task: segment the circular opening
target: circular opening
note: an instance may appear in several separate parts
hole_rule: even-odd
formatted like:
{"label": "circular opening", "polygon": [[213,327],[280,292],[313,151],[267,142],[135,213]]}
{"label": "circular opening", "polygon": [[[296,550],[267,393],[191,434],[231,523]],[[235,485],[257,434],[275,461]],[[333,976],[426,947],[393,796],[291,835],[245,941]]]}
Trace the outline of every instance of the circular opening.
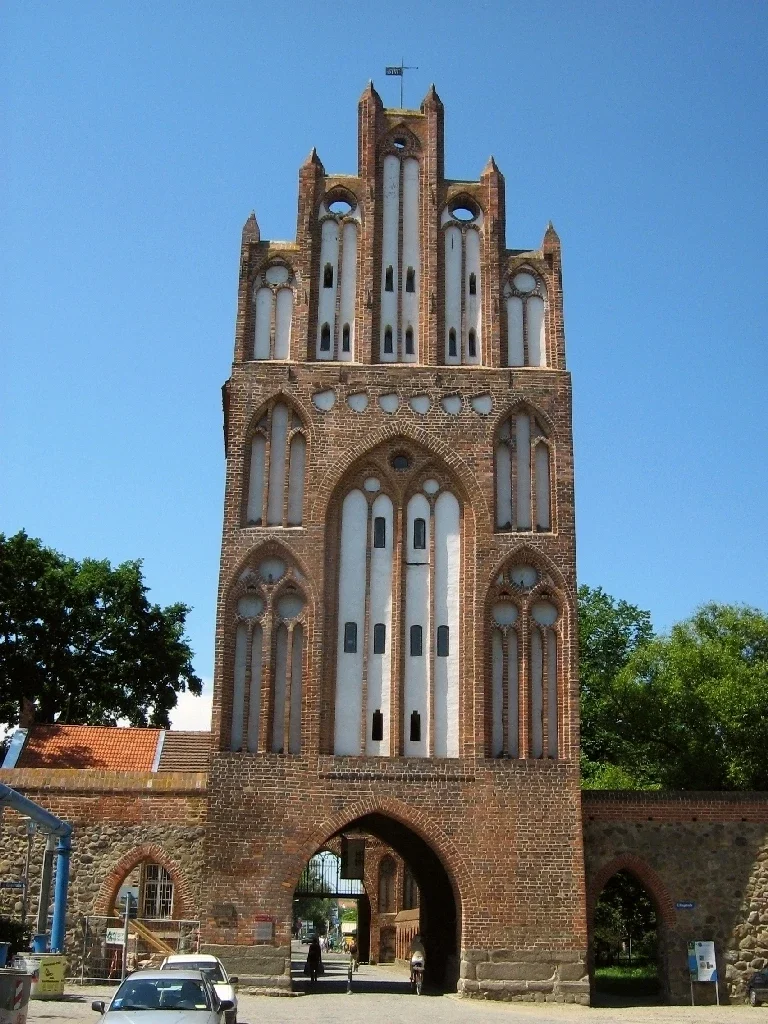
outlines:
{"label": "circular opening", "polygon": [[534,290],[536,284],[536,280],[534,276],[527,272],[523,272],[516,275],[513,279],[514,286],[518,291],[526,293]]}
{"label": "circular opening", "polygon": [[280,558],[268,558],[261,562],[258,569],[259,574],[266,582],[271,583],[278,581],[285,574],[286,568],[285,564]]}
{"label": "circular opening", "polygon": [[393,145],[397,148],[401,150],[406,148],[407,142],[405,138],[401,137],[396,137],[398,138],[393,139]]}
{"label": "circular opening", "polygon": [[249,618],[258,616],[263,612],[264,603],[260,596],[254,595],[245,595],[239,600],[237,608],[239,616]]}
{"label": "circular opening", "polygon": [[512,583],[521,588],[526,589],[532,588],[538,581],[539,576],[537,571],[533,566],[523,565],[511,569],[510,576]]}
{"label": "circular opening", "polygon": [[368,477],[364,482],[364,489],[369,492],[377,492],[380,488],[380,482],[378,478],[374,477]]}
{"label": "circular opening", "polygon": [[268,267],[265,273],[265,278],[268,283],[273,284],[279,284],[286,283],[289,279],[289,270],[284,266],[276,265]]}
{"label": "circular opening", "polygon": [[408,457],[404,454],[398,454],[393,456],[390,464],[395,470],[402,471],[408,469],[410,463]]}
{"label": "circular opening", "polygon": [[425,480],[423,484],[423,490],[428,494],[432,495],[436,493],[440,489],[440,485],[438,481],[434,479],[430,478]]}
{"label": "circular opening", "polygon": [[341,199],[338,199],[331,202],[328,206],[329,212],[336,215],[344,215],[350,213],[353,208],[351,204],[345,200]]}
{"label": "circular opening", "polygon": [[532,607],[531,612],[532,617],[538,624],[546,626],[552,625],[557,621],[558,615],[557,608],[549,602],[545,601],[536,602]]}
{"label": "circular opening", "polygon": [[304,609],[305,601],[301,595],[293,593],[288,593],[280,597],[277,603],[277,611],[281,618],[288,619],[296,617]]}
{"label": "circular opening", "polygon": [[506,601],[500,601],[493,605],[493,617],[495,622],[499,625],[503,626],[510,625],[517,621],[518,615],[518,609],[512,602]]}
{"label": "circular opening", "polygon": [[476,215],[474,211],[463,205],[459,205],[451,209],[451,214],[453,218],[462,221],[470,221],[475,219]]}

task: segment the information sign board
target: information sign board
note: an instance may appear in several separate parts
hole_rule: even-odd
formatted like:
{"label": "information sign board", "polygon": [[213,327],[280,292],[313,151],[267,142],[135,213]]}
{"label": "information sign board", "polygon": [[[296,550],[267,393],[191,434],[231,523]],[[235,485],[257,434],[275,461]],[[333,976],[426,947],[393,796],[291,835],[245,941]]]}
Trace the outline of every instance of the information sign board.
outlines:
{"label": "information sign board", "polygon": [[124,941],[124,928],[106,928],[106,943],[109,945],[123,945]]}

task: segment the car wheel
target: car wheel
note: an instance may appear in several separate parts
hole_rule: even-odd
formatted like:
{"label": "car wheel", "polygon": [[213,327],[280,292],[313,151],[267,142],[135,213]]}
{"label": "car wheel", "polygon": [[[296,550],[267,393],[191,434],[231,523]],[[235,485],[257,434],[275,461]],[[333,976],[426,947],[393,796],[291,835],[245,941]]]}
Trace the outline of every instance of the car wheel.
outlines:
{"label": "car wheel", "polygon": [[749,1002],[751,1006],[756,1007],[760,1005],[761,1003],[760,999],[758,998],[755,990],[754,989],[749,992]]}

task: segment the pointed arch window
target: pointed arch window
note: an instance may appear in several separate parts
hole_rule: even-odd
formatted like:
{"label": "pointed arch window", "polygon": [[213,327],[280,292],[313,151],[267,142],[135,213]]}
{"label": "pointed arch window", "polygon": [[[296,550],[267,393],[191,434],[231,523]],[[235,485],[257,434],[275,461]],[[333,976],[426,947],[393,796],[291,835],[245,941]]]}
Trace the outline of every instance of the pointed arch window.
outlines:
{"label": "pointed arch window", "polygon": [[477,337],[474,329],[470,329],[468,333],[468,357],[474,359],[477,355]]}
{"label": "pointed arch window", "polygon": [[517,269],[507,282],[504,290],[507,308],[507,366],[547,366],[546,339],[546,319],[547,291],[543,279],[530,268],[525,266]]}
{"label": "pointed arch window", "polygon": [[350,340],[350,325],[346,322],[343,326],[342,337],[342,353],[349,353],[351,349]]}
{"label": "pointed arch window", "polygon": [[415,354],[414,339],[414,335],[413,328],[409,326],[406,328],[405,337],[405,351],[407,355],[411,355]]}
{"label": "pointed arch window", "polygon": [[391,326],[387,325],[384,334],[384,354],[393,354],[393,335]]}
{"label": "pointed arch window", "polygon": [[457,346],[457,335],[455,329],[452,327],[449,331],[449,357],[454,358],[458,357]]}
{"label": "pointed arch window", "polygon": [[497,435],[495,449],[496,529],[501,530],[550,532],[553,528],[551,476],[552,472],[552,449],[551,442],[541,421],[534,413],[523,407],[516,411],[500,425]]}
{"label": "pointed arch window", "polygon": [[331,345],[331,337],[330,326],[327,322],[322,325],[321,332],[321,337],[320,348],[322,352],[329,352]]}
{"label": "pointed arch window", "polygon": [[471,273],[470,272],[468,285],[469,295],[474,296],[477,294],[477,280],[475,272]]}
{"label": "pointed arch window", "polygon": [[291,268],[281,263],[275,263],[268,266],[259,274],[254,284],[252,299],[252,309],[253,329],[251,358],[255,360],[278,359],[289,359],[295,286],[295,280]]}
{"label": "pointed arch window", "polygon": [[300,420],[283,401],[274,401],[268,408],[257,424],[251,437],[247,475],[246,521],[248,525],[297,526],[302,525],[306,455],[306,437]]}
{"label": "pointed arch window", "polygon": [[415,271],[413,267],[408,267],[406,274],[406,289],[405,289],[407,293],[415,293]]}
{"label": "pointed arch window", "polygon": [[386,269],[385,274],[385,291],[389,292],[393,292],[394,288],[394,273],[393,266],[389,265]]}

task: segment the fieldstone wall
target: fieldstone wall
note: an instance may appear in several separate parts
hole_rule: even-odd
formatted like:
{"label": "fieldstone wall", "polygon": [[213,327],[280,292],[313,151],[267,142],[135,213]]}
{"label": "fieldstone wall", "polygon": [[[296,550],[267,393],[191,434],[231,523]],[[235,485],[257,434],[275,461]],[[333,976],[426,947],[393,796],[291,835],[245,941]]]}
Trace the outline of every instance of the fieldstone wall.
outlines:
{"label": "fieldstone wall", "polygon": [[[715,940],[721,998],[742,1002],[749,975],[768,964],[768,793],[606,793],[590,792],[583,794],[585,860],[589,925],[596,901],[607,880],[619,870],[628,870],[640,880],[656,904],[659,921],[659,963],[663,994],[670,1002],[685,1003],[691,999],[686,954],[689,940]],[[700,1003],[715,1002],[714,985],[697,983],[695,997]],[[678,905],[693,902],[691,909]]]}
{"label": "fieldstone wall", "polygon": [[462,950],[458,991],[464,995],[496,1000],[539,1002],[574,1002],[589,1005],[589,980],[585,955],[576,952],[537,950],[469,950]]}

